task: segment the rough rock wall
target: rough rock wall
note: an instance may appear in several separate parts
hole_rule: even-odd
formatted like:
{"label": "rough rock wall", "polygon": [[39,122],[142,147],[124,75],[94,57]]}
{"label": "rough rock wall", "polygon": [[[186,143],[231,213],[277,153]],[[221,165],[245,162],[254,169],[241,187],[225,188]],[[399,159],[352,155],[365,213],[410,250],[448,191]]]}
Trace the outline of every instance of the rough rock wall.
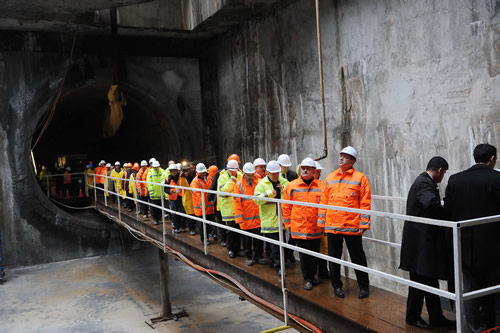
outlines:
{"label": "rough rock wall", "polygon": [[[369,176],[373,194],[405,197],[412,182],[433,155],[442,155],[450,164],[450,169],[441,187],[445,188],[448,176],[473,165],[472,150],[477,143],[487,142],[500,147],[500,52],[500,1],[353,1],[321,1],[321,26],[329,157],[321,162],[325,169],[323,177],[336,168],[337,153],[343,145],[350,144],[357,148],[360,155],[356,168]],[[322,152],[321,110],[314,1],[302,0],[277,6],[273,14],[252,21],[221,36],[216,42],[218,90],[217,105],[220,131],[218,160],[233,152],[241,153],[245,162],[260,156],[267,160],[274,159],[281,153],[290,153],[295,166],[306,156],[319,157]],[[394,272],[399,264],[399,251],[376,245],[366,244],[370,266]],[[401,242],[402,222],[375,218],[369,237]],[[374,201],[373,209],[404,213],[404,204]]]}

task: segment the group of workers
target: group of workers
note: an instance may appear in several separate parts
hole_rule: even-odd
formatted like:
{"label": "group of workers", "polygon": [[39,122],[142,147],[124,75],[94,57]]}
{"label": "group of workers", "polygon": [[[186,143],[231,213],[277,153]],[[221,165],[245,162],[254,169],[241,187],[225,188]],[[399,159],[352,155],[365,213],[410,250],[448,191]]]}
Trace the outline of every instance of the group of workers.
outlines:
{"label": "group of workers", "polygon": [[[96,185],[110,191],[103,191],[114,203],[119,196],[130,211],[134,209],[134,199],[138,197],[152,206],[139,202],[138,211],[146,219],[150,210],[154,225],[162,222],[161,201],[164,188],[163,200],[168,202],[171,211],[202,217],[204,211],[206,220],[220,223],[277,241],[281,238],[279,234],[280,209],[286,233],[282,236],[289,243],[315,252],[319,252],[341,258],[344,239],[354,262],[363,266],[367,265],[361,239],[362,233],[370,228],[370,216],[364,214],[315,208],[296,204],[278,204],[265,198],[283,199],[300,202],[331,205],[362,209],[371,209],[371,194],[369,182],[362,173],[354,170],[353,166],[357,159],[357,151],[349,145],[339,153],[339,169],[328,176],[325,182],[320,181],[322,166],[310,158],[304,158],[297,171],[299,175],[290,169],[292,165],[289,155],[283,154],[267,163],[261,157],[246,163],[240,169],[241,161],[237,154],[230,155],[225,169],[219,170],[214,164],[208,168],[202,163],[190,164],[188,170],[183,170],[183,166],[171,160],[165,170],[161,168],[160,162],[153,158],[138,164],[125,163],[123,169],[120,162],[116,162],[113,168],[103,160],[95,170],[87,169],[89,189],[94,185],[94,172]],[[207,236],[217,241],[220,233],[222,247],[227,247],[229,259],[245,255],[247,265],[262,264],[271,266],[281,277],[279,246],[271,242],[264,242],[259,239],[207,225]],[[319,278],[330,278],[336,295],[344,298],[339,264],[330,263],[329,274],[327,267],[327,262],[300,252],[300,264],[306,290],[310,290],[320,282],[314,277],[318,273]],[[196,234],[196,224],[179,214],[170,214],[173,232],[180,233],[189,230],[191,235]],[[358,297],[362,299],[369,296],[369,274],[355,270],[360,289]],[[286,249],[286,265],[296,263],[293,251]],[[204,240],[202,223],[198,222],[200,241],[209,243],[210,239]],[[219,195],[211,195],[198,189],[217,190]],[[254,196],[254,199],[233,196],[232,193]],[[181,189],[172,186],[189,187],[193,190]]]}
{"label": "group of workers", "polygon": [[[311,207],[300,203],[311,203],[366,210],[371,210],[371,189],[366,176],[352,167],[358,159],[358,153],[353,147],[347,146],[339,152],[338,169],[331,173],[324,181],[320,180],[322,168],[320,164],[308,157],[301,161],[296,173],[290,169],[292,164],[288,155],[283,154],[267,163],[261,158],[245,163],[240,170],[241,160],[237,154],[230,155],[225,169],[219,170],[214,164],[208,168],[202,163],[191,163],[186,171],[172,160],[164,171],[156,159],[133,164],[127,163],[124,170],[117,161],[114,168],[102,161],[95,170],[97,186],[111,188],[104,175],[118,178],[113,180],[115,192],[127,197],[127,207],[132,211],[135,197],[161,207],[162,187],[171,211],[202,217],[204,211],[206,219],[273,240],[279,240],[280,217],[289,238],[288,243],[315,252],[321,252],[340,259],[345,242],[353,263],[367,267],[367,262],[362,242],[362,234],[370,229],[370,215],[343,210]],[[437,187],[449,166],[442,157],[435,157],[430,160],[426,171],[417,177],[408,194],[407,215],[454,221],[500,214],[500,172],[493,170],[497,156],[496,148],[488,144],[479,144],[474,151],[475,166],[450,178],[443,208]],[[439,278],[452,281],[453,271],[450,236],[444,227],[407,221],[404,227],[401,254],[401,269],[410,271],[410,280],[439,288]],[[493,249],[500,222],[464,229],[462,233],[464,289],[468,291],[500,284],[500,252]],[[222,246],[227,247],[229,259],[245,255],[247,265],[268,264],[281,276],[279,245],[207,225],[207,235],[215,241],[220,234]],[[407,304],[406,323],[425,329],[436,327],[452,327],[456,323],[444,317],[438,296],[410,286]],[[319,272],[318,277],[329,277],[336,297],[345,298],[339,264],[329,262],[328,270],[325,261],[300,252],[300,264],[306,291],[319,283],[315,276]],[[475,330],[499,325],[500,295],[489,295],[466,302],[467,323]],[[201,222],[197,223],[173,213],[171,219],[174,234],[189,230],[194,236],[198,226],[201,241],[209,244],[209,239],[204,241]],[[358,299],[369,297],[369,278],[366,272],[355,270],[359,290]],[[161,209],[140,203],[138,209],[145,219],[150,209],[154,224],[159,224],[162,219]],[[424,299],[429,313],[429,324],[422,319],[421,315]],[[286,249],[286,264],[295,262],[293,251]],[[266,198],[296,201],[297,204],[284,203],[280,205]],[[188,187],[192,190],[160,186],[160,184]],[[209,194],[198,189],[218,190],[218,195]],[[254,195],[253,199],[236,196],[230,194]],[[93,184],[93,176],[89,174],[89,185]]]}

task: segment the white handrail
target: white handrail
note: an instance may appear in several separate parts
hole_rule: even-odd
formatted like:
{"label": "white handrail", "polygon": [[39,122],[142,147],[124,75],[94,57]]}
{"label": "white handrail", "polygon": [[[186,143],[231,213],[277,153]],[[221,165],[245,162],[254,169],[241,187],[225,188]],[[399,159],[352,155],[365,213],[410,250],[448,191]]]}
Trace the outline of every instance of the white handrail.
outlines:
{"label": "white handrail", "polygon": [[[454,273],[456,292],[452,293],[390,274],[343,260],[285,243],[281,238],[277,241],[263,236],[253,234],[240,229],[233,228],[226,225],[206,220],[204,198],[202,194],[203,206],[203,217],[201,218],[171,210],[136,198],[135,201],[181,216],[198,221],[201,221],[204,225],[205,241],[207,238],[205,224],[211,225],[280,246],[280,257],[282,273],[282,285],[283,293],[286,293],[283,276],[285,271],[282,248],[286,248],[310,255],[327,261],[332,262],[390,280],[456,301],[457,325],[457,331],[462,331],[465,327],[465,319],[463,311],[463,302],[469,300],[495,293],[500,292],[500,285],[463,293],[463,281],[461,269],[461,247],[460,232],[462,228],[500,221],[500,215],[472,219],[458,222],[425,218],[393,213],[318,204],[287,200],[216,191],[205,189],[180,186],[128,179],[128,181],[166,187],[213,194],[222,194],[229,196],[266,201],[277,203],[281,203],[349,212],[413,222],[440,226],[451,228],[453,232],[454,265],[455,269]],[[362,238],[377,243],[397,248],[402,246],[396,243],[364,237]],[[372,198],[381,200],[406,201],[406,198],[373,195]],[[121,181],[125,179],[103,175],[98,175],[92,174],[93,178],[97,176]],[[120,195],[108,189],[94,187],[99,190],[116,195]],[[205,243],[205,255],[208,251]],[[284,300],[286,304],[286,294]]]}

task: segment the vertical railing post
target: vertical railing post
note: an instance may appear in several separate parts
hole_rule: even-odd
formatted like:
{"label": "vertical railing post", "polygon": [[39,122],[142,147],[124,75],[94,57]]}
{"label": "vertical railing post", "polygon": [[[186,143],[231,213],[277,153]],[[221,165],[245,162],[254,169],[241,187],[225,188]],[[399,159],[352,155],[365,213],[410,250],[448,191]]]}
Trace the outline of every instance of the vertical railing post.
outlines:
{"label": "vertical railing post", "polygon": [[204,237],[204,252],[206,256],[208,253],[208,239],[207,232],[206,219],[205,200],[205,193],[200,189],[200,190],[202,201],[202,205],[203,225],[203,232],[202,230]]}
{"label": "vertical railing post", "polygon": [[160,185],[161,197],[162,216],[162,221],[163,239],[163,250],[165,254],[166,252],[166,228],[165,224],[164,197],[164,188],[161,183]]}
{"label": "vertical railing post", "polygon": [[137,222],[139,219],[139,202],[140,198],[139,193],[137,189],[138,181],[136,180],[137,174],[136,175],[135,179],[134,177],[134,182],[135,198],[136,218]]}
{"label": "vertical railing post", "polygon": [[93,183],[94,197],[94,201],[95,199],[94,204],[95,208],[97,208],[97,195],[96,178],[95,174],[94,172],[93,179]]}
{"label": "vertical railing post", "polygon": [[89,185],[88,182],[88,178],[87,175],[89,174],[84,172],[83,176],[84,180],[85,193],[86,197],[89,197],[88,190],[89,192],[88,185]]}
{"label": "vertical railing post", "polygon": [[466,324],[464,312],[464,308],[463,293],[464,291],[463,286],[462,263],[461,238],[461,233],[460,224],[457,223],[453,228],[453,239],[454,261],[454,279],[455,283],[456,309],[456,322],[457,332],[466,332]]}
{"label": "vertical railing post", "polygon": [[114,189],[115,192],[117,197],[117,201],[118,215],[120,222],[121,220],[121,209],[120,205],[121,207],[120,197],[117,184],[119,183],[116,183],[116,185]]}
{"label": "vertical railing post", "polygon": [[103,186],[104,192],[103,190],[105,204],[106,208],[108,206],[107,201],[107,194],[109,194],[109,178],[107,176],[103,176],[104,181]]}
{"label": "vertical railing post", "polygon": [[278,220],[279,226],[280,257],[281,277],[281,282],[283,297],[284,324],[288,326],[288,318],[287,295],[287,290],[285,286],[285,274],[286,276],[285,268],[285,264],[284,249],[282,245],[284,242],[284,233],[282,219],[282,212],[280,203],[276,203],[277,205]]}

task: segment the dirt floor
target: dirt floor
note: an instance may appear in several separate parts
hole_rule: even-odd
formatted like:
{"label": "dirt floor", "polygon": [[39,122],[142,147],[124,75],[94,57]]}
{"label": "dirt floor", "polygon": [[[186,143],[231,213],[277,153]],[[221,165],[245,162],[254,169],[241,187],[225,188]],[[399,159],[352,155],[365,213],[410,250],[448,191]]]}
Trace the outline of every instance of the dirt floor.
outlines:
{"label": "dirt floor", "polygon": [[[185,309],[190,315],[177,320],[154,324],[154,329],[145,323],[151,323],[150,318],[158,316],[160,309],[160,298],[158,250],[152,247],[120,255],[81,259],[7,270],[6,281],[0,287],[0,332],[135,332],[256,332],[284,325],[283,323],[247,301],[241,301],[237,295],[170,256],[170,281],[169,288],[174,311]],[[283,332],[297,332],[290,329]]]}

